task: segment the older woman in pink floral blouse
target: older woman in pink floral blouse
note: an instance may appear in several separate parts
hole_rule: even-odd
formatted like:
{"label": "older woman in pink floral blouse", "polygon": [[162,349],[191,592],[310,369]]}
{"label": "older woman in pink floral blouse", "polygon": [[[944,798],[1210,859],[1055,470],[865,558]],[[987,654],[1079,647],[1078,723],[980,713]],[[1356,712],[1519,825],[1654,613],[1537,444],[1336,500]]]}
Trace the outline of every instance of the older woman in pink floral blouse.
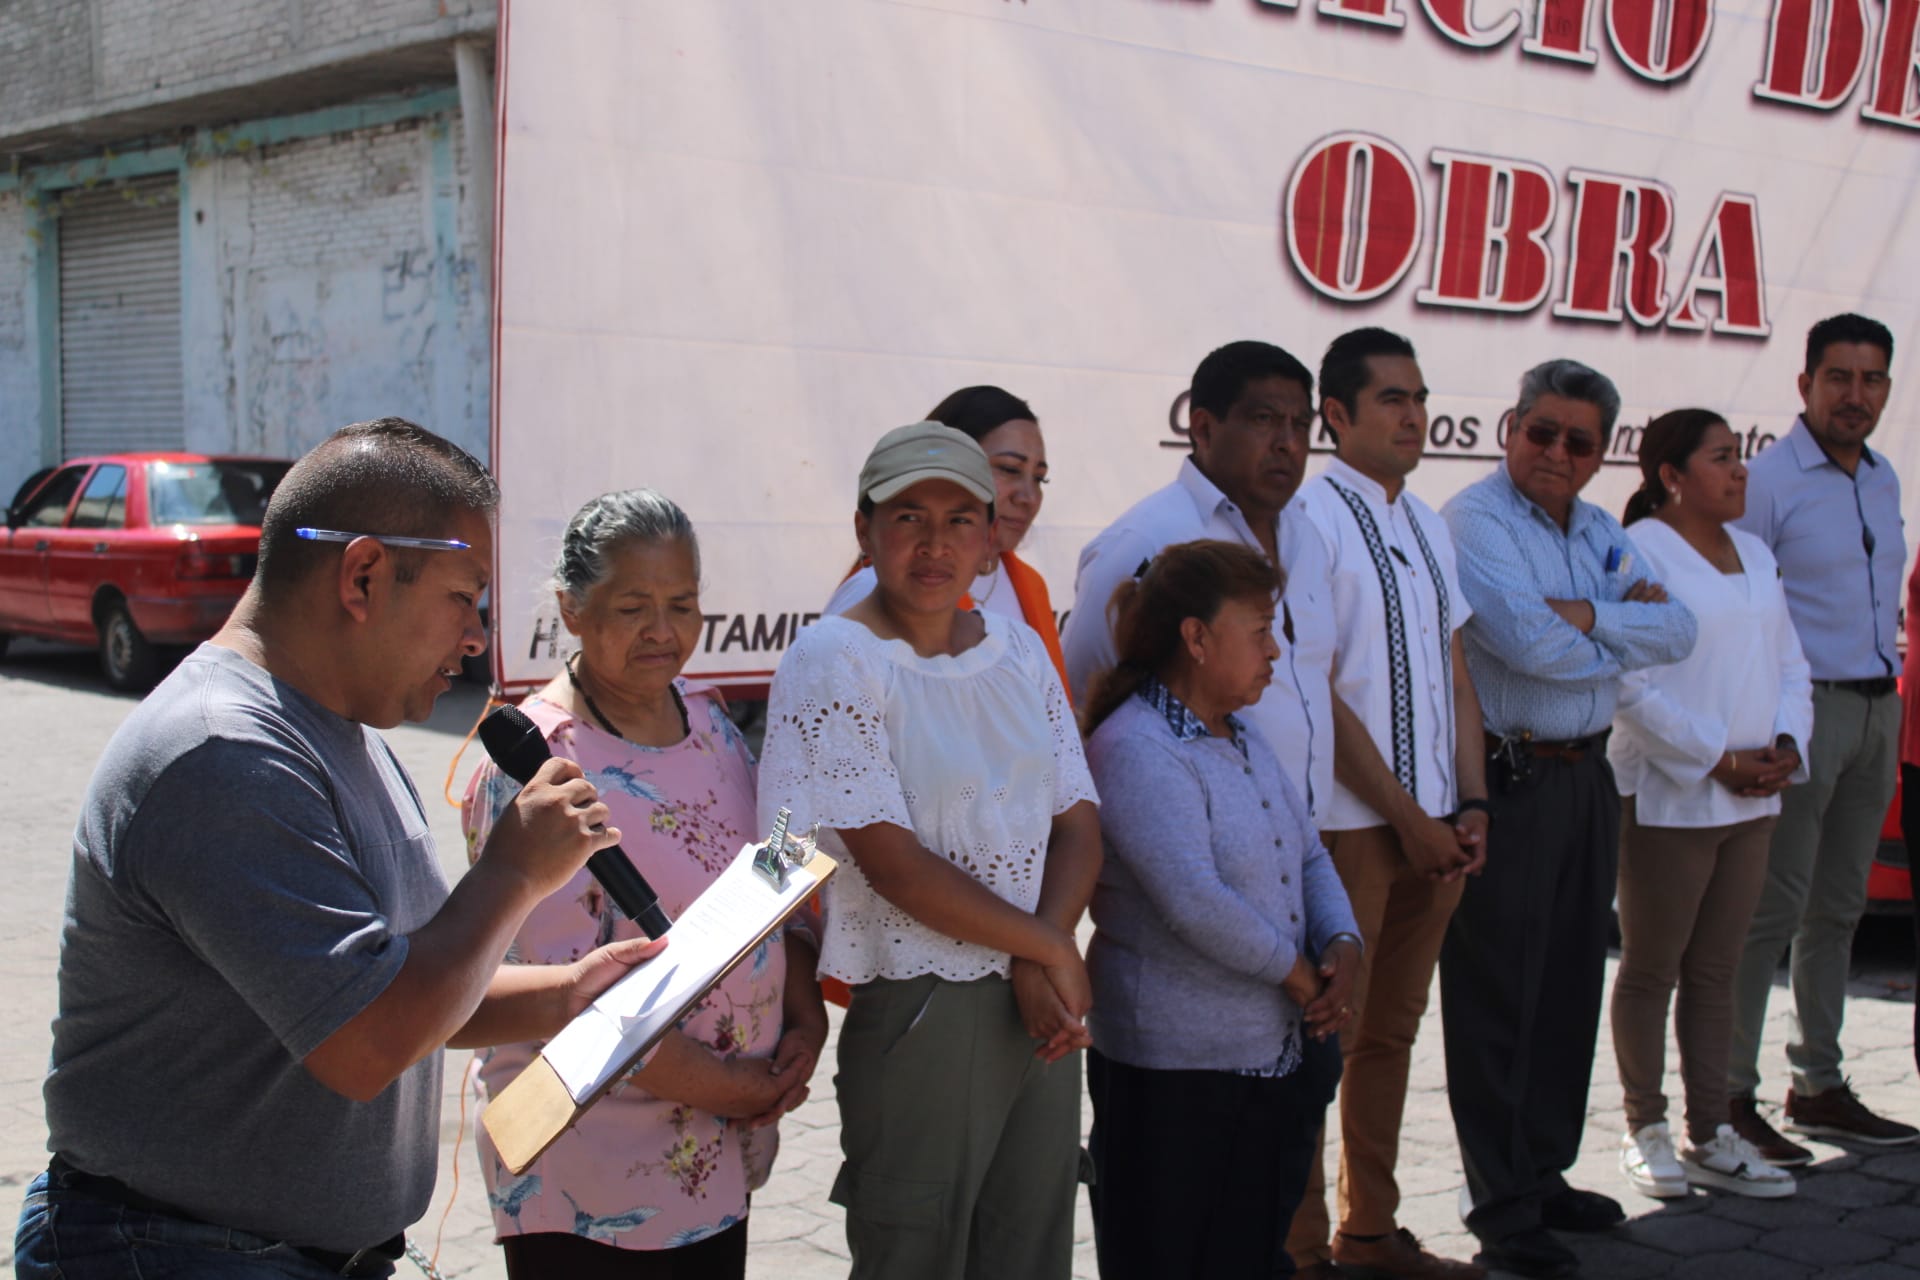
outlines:
{"label": "older woman in pink floral blouse", "polygon": [[[482,1131],[480,1156],[510,1277],[743,1277],[748,1197],[768,1176],[777,1142],[772,1122],[803,1100],[827,1030],[814,976],[816,944],[803,930],[765,942],[634,1072],[519,1177],[510,1176]],[[604,495],[578,511],[566,530],[556,581],[562,619],[581,644],[562,674],[522,705],[556,754],[577,761],[612,811],[624,847],[674,917],[679,915],[756,834],[754,761],[716,692],[678,676],[701,628],[698,551],[691,526],[677,505],[643,489]],[[584,870],[531,913],[508,954],[509,961],[544,963],[570,960],[613,938],[640,936]],[[488,765],[476,772],[462,810],[470,848],[476,849],[519,788]],[[489,1093],[508,1084],[541,1048],[523,1043],[483,1054],[481,1078]]]}

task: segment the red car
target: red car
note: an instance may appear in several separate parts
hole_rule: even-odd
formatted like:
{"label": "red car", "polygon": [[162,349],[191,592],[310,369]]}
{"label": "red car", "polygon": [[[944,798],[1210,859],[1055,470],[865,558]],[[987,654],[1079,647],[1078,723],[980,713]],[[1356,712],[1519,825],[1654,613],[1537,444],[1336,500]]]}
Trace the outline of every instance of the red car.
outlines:
{"label": "red car", "polygon": [[1901,824],[1902,797],[1897,784],[1894,798],[1883,824],[1880,843],[1868,877],[1869,911],[1906,911],[1914,893],[1914,886]]}
{"label": "red car", "polygon": [[30,477],[7,510],[5,540],[0,542],[0,657],[13,634],[98,647],[106,680],[118,690],[144,690],[159,674],[162,647],[193,645],[211,636],[226,619],[255,571],[261,519],[268,499],[292,463],[284,460],[168,453],[131,453],[73,460]]}

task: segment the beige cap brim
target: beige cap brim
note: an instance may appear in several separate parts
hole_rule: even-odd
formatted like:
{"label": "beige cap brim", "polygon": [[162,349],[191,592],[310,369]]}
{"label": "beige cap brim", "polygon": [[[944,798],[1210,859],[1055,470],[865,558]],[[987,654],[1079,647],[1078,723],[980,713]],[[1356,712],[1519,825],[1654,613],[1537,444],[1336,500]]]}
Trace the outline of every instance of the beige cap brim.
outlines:
{"label": "beige cap brim", "polygon": [[932,467],[912,471],[876,484],[866,492],[866,497],[877,503],[888,501],[917,484],[930,480],[945,480],[958,485],[984,503],[991,505],[998,495],[991,489],[983,489],[974,478],[947,468]]}

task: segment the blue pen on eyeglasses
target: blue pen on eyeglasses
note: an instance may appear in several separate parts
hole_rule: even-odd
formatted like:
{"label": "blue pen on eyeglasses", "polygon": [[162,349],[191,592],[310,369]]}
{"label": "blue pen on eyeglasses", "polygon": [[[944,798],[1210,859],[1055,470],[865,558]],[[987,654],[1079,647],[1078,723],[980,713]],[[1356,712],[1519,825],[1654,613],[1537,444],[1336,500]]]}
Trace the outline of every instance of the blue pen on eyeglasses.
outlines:
{"label": "blue pen on eyeglasses", "polygon": [[302,539],[317,541],[349,543],[361,537],[370,537],[384,544],[415,549],[456,551],[469,549],[469,544],[461,540],[427,538],[410,536],[362,533],[307,527],[297,527],[294,532]]}

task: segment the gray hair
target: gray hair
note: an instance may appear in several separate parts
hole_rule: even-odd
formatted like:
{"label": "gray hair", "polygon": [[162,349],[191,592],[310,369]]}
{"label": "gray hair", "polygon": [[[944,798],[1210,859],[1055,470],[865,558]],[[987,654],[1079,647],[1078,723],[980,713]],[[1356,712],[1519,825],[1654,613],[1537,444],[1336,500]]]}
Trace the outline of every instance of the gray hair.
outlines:
{"label": "gray hair", "polygon": [[1600,410],[1603,439],[1610,436],[1621,406],[1620,395],[1614,383],[1604,375],[1575,360],[1562,358],[1547,361],[1531,368],[1521,378],[1515,414],[1516,423],[1525,417],[1542,395],[1551,395],[1592,404]]}
{"label": "gray hair", "polygon": [[566,527],[552,585],[578,606],[609,576],[608,556],[618,544],[631,541],[653,544],[668,541],[684,542],[692,554],[696,578],[699,573],[700,558],[697,538],[688,516],[672,500],[650,488],[608,492],[587,502],[573,516]]}

